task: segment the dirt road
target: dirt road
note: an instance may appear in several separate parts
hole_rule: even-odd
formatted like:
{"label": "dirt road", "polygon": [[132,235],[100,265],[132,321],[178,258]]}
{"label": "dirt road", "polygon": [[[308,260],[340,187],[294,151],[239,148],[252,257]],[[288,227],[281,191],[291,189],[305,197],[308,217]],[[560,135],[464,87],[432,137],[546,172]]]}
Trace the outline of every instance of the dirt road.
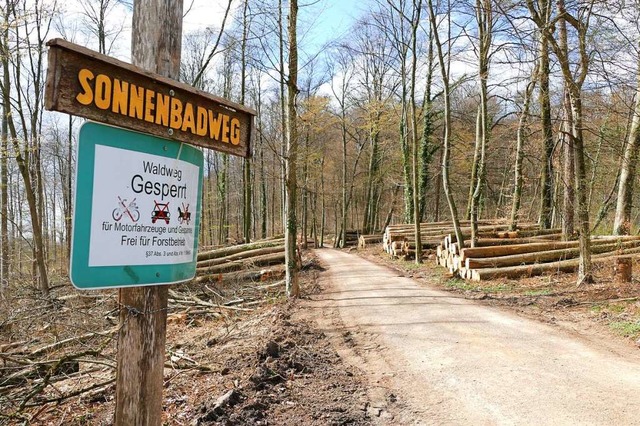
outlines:
{"label": "dirt road", "polygon": [[385,267],[379,266],[354,255],[324,248],[317,252],[325,271],[321,273],[321,280],[327,291],[313,298],[309,305],[320,319],[320,325],[327,334],[343,341],[341,356],[364,372],[371,388],[369,413],[382,424],[473,424],[574,425],[578,424],[623,425],[640,424],[640,353],[629,347],[609,342],[602,345],[571,334],[558,328],[526,319],[449,294],[427,288]]}

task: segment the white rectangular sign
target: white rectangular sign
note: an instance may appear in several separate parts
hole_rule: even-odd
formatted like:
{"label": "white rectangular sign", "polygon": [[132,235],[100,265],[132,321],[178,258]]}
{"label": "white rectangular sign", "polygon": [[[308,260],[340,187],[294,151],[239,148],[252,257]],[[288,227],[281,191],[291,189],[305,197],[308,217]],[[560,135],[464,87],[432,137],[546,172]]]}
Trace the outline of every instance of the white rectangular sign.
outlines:
{"label": "white rectangular sign", "polygon": [[194,258],[193,248],[196,230],[195,209],[198,203],[199,168],[188,162],[150,154],[96,144],[91,222],[91,236],[89,248],[89,266],[144,265],[175,264],[191,262]]}

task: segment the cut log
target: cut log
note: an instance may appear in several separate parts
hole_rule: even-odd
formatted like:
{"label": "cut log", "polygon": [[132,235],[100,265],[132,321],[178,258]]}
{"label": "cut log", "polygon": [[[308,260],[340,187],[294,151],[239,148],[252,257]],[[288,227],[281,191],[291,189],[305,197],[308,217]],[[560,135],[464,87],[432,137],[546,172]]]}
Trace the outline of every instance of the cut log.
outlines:
{"label": "cut log", "polygon": [[[526,264],[550,262],[571,259],[579,256],[580,252],[579,247],[569,248],[503,256],[480,258],[465,258],[465,267],[469,269],[492,268],[498,268]],[[598,244],[591,247],[592,254],[611,252],[619,249],[640,247],[640,241],[629,241],[620,243]]]}
{"label": "cut log", "polygon": [[[557,241],[561,240],[562,234],[556,234],[550,235],[537,237],[517,238],[509,239],[511,238],[492,238],[482,237],[478,239],[476,247],[497,246],[501,245],[524,244],[535,243],[547,241]],[[471,240],[465,240],[465,247],[470,247]]]}
{"label": "cut log", "polygon": [[206,260],[230,256],[234,254],[257,249],[282,245],[284,244],[284,238],[277,239],[258,241],[252,243],[236,245],[213,250],[205,252],[198,253],[197,258],[198,262]]}
{"label": "cut log", "polygon": [[[465,248],[461,251],[460,255],[463,261],[467,258],[482,258],[513,255],[527,253],[537,252],[579,247],[579,241],[551,241],[547,242],[540,242],[525,244],[520,244],[493,246],[486,246],[471,248]],[[617,239],[621,241],[635,241],[640,240],[640,237],[622,238],[601,237],[591,239],[591,245],[611,244]]]}
{"label": "cut log", "polygon": [[203,268],[227,263],[229,262],[241,260],[259,256],[283,252],[285,251],[284,245],[275,245],[277,246],[266,247],[244,251],[233,254],[228,256],[205,260],[197,262],[197,268]]}
{"label": "cut log", "polygon": [[359,240],[358,247],[361,248],[365,248],[368,246],[367,245],[379,243],[383,241],[383,236],[378,234],[373,234],[375,235],[360,235]]}
{"label": "cut log", "polygon": [[548,235],[560,233],[562,229],[544,229],[546,230],[539,229],[535,229],[521,228],[514,231],[507,231],[497,232],[498,238],[516,238],[527,237]]}
{"label": "cut log", "polygon": [[[551,272],[573,272],[577,270],[579,265],[579,258],[541,264],[525,265],[499,268],[477,269],[472,270],[472,281],[481,281],[499,278],[508,278],[512,279],[524,277],[529,277]],[[626,249],[621,252],[609,252],[592,256],[592,263],[613,263],[617,258],[622,259],[640,257],[640,247]]]}
{"label": "cut log", "polygon": [[242,271],[238,271],[226,273],[208,274],[196,277],[193,282],[197,283],[216,282],[228,283],[251,282],[262,282],[274,279],[280,279],[284,273],[284,265],[273,265],[266,269]]}
{"label": "cut log", "polygon": [[284,263],[285,254],[284,253],[277,253],[254,257],[250,258],[250,259],[234,261],[223,264],[200,268],[195,269],[198,275],[204,274],[208,274],[210,275],[235,271],[243,269],[250,269],[257,266],[266,266]]}

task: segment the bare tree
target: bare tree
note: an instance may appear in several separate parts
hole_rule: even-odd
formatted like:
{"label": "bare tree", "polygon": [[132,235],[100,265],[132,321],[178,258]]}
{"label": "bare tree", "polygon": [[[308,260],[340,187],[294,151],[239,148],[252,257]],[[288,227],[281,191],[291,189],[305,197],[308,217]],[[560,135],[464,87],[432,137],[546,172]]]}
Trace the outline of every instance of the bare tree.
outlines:
{"label": "bare tree", "polygon": [[541,177],[541,202],[539,222],[544,229],[550,228],[552,220],[552,207],[554,187],[553,176],[553,162],[552,158],[554,147],[551,116],[551,110],[549,86],[550,67],[549,54],[549,32],[547,28],[550,24],[552,9],[552,4],[550,0],[527,0],[527,7],[538,30],[539,44],[539,69],[538,76],[539,94],[538,99],[541,118],[543,149],[543,167]]}
{"label": "bare tree", "polygon": [[3,78],[2,83],[2,98],[3,102],[0,139],[1,137],[0,156],[0,249],[1,254],[0,261],[0,297],[3,296],[9,280],[9,239],[8,224],[9,202],[8,194],[9,192],[8,183],[9,131],[8,127],[10,108],[9,90],[10,86],[9,62],[9,25],[11,4],[11,0],[7,0],[3,11],[2,16],[4,22],[2,34],[2,43],[0,52],[2,59]]}
{"label": "bare tree", "polygon": [[477,225],[480,200],[484,186],[486,159],[486,151],[490,136],[490,130],[491,126],[488,109],[488,81],[494,22],[493,7],[492,0],[476,0],[476,6],[475,8],[478,31],[478,74],[480,86],[479,126],[477,126],[479,133],[475,138],[480,141],[479,148],[478,170],[475,182],[475,186],[471,202],[470,216],[471,222],[471,246],[475,247],[478,236],[478,229]]}
{"label": "bare tree", "polygon": [[518,123],[516,139],[516,158],[514,168],[514,186],[512,202],[512,206],[510,220],[510,230],[516,230],[519,219],[519,215],[522,197],[523,179],[523,171],[522,173],[524,154],[524,150],[528,129],[528,122],[531,106],[531,99],[538,79],[538,75],[540,67],[540,62],[538,62],[532,73],[531,78],[525,89],[523,103]]}
{"label": "bare tree", "polygon": [[[451,100],[450,67],[451,39],[450,35],[451,29],[450,6],[450,0],[447,1],[447,20],[446,25],[449,35],[446,41],[441,41],[437,20],[437,12],[433,4],[433,0],[427,0],[429,19],[432,30],[443,84],[444,118],[442,162],[442,181],[445,194],[449,207],[456,237],[457,243],[462,247],[464,240],[460,228],[457,209],[450,184],[449,175],[449,170],[451,143],[452,120],[451,113]],[[445,46],[448,47],[445,52]]]}
{"label": "bare tree", "polygon": [[638,49],[638,68],[636,72],[637,82],[634,105],[630,127],[621,167],[615,216],[613,229],[614,235],[629,235],[631,229],[632,217],[631,217],[633,202],[634,186],[638,157],[638,152],[640,148],[640,49]]}
{"label": "bare tree", "polygon": [[[559,31],[557,40],[553,36],[553,27],[547,27],[550,45],[558,60],[567,92],[569,110],[567,114],[568,123],[567,136],[573,143],[575,175],[576,205],[580,246],[580,256],[578,276],[578,284],[592,281],[592,275],[589,216],[586,197],[586,175],[584,138],[583,134],[584,122],[582,99],[582,87],[587,76],[591,57],[587,45],[588,41],[587,37],[594,4],[593,0],[581,2],[575,6],[573,15],[566,7],[564,0],[558,0],[557,5],[558,9],[557,22]],[[569,48],[565,29],[567,24],[571,26],[576,34],[578,46],[578,57],[575,70],[572,66],[571,52]]]}
{"label": "bare tree", "polygon": [[298,0],[289,0],[288,29],[289,44],[288,53],[287,105],[286,138],[287,143],[285,160],[286,168],[286,214],[285,237],[286,289],[288,297],[299,297],[299,287],[297,273],[296,242],[297,227],[296,210],[297,178],[297,164],[298,144],[296,98],[298,93],[297,79],[298,73],[297,19],[298,7]]}

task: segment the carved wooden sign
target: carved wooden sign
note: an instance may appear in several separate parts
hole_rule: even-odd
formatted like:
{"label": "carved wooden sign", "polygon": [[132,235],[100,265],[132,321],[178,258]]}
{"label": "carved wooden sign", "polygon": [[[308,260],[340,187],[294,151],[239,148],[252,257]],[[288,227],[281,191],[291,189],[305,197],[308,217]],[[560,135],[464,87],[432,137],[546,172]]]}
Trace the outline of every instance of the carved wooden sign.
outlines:
{"label": "carved wooden sign", "polygon": [[45,104],[47,109],[84,117],[92,120],[243,157],[249,157],[255,111],[251,109],[196,89],[190,86],[144,70],[61,39],[53,39],[48,42],[49,49]]}

